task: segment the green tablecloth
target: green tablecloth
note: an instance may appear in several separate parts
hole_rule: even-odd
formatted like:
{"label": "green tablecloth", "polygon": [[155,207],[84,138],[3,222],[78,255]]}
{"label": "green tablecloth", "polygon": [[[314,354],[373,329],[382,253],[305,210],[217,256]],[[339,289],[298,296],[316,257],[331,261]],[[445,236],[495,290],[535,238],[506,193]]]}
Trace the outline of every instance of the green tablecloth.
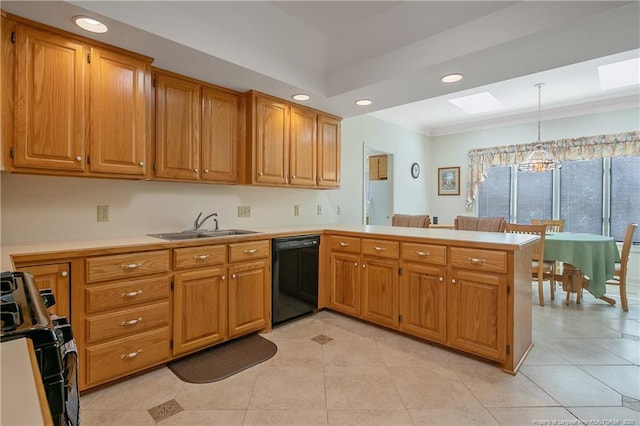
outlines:
{"label": "green tablecloth", "polygon": [[563,232],[546,235],[545,242],[544,256],[545,260],[566,262],[581,270],[583,274],[591,278],[588,290],[594,297],[598,298],[604,295],[606,291],[605,281],[613,277],[615,262],[620,260],[618,249],[613,238],[592,234]]}

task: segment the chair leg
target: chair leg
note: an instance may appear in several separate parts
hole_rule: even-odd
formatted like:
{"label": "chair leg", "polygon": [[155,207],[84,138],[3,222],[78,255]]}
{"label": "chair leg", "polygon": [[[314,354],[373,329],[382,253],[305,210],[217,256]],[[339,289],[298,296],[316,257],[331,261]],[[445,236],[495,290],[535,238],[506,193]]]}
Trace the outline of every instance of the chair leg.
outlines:
{"label": "chair leg", "polygon": [[544,306],[544,295],[543,280],[543,276],[544,275],[540,274],[538,276],[538,286],[539,300],[539,304],[540,306]]}
{"label": "chair leg", "polygon": [[555,289],[556,285],[555,276],[555,265],[554,265],[551,270],[551,273],[549,281],[550,283],[550,290],[551,300],[554,300],[555,298]]}
{"label": "chair leg", "polygon": [[621,300],[621,302],[622,308],[624,312],[628,312],[628,304],[626,290],[626,277],[621,277],[620,281],[619,282],[619,289]]}

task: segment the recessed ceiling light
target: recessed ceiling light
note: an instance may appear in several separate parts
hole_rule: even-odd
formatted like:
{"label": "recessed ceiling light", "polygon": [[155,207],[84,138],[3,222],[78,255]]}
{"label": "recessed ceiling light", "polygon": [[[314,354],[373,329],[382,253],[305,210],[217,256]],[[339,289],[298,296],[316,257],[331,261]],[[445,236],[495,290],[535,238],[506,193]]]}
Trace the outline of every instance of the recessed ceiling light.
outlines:
{"label": "recessed ceiling light", "polygon": [[107,26],[101,22],[93,18],[86,16],[76,16],[72,18],[76,25],[85,30],[95,33],[104,33],[108,31]]}
{"label": "recessed ceiling light", "polygon": [[299,94],[295,94],[291,97],[295,100],[300,101],[305,101],[310,99],[310,96],[306,94],[300,93]]}
{"label": "recessed ceiling light", "polygon": [[372,101],[369,99],[359,99],[361,100],[356,100],[355,103],[360,106],[367,106],[372,104]]}
{"label": "recessed ceiling light", "polygon": [[487,112],[501,109],[505,107],[501,102],[488,92],[483,92],[477,94],[448,100],[453,104],[468,113],[473,114]]}
{"label": "recessed ceiling light", "polygon": [[640,58],[636,58],[610,64],[599,66],[598,70],[601,88],[604,90],[640,84]]}
{"label": "recessed ceiling light", "polygon": [[441,81],[445,83],[452,83],[460,81],[463,77],[463,75],[459,73],[452,73],[454,74],[449,74],[442,77]]}

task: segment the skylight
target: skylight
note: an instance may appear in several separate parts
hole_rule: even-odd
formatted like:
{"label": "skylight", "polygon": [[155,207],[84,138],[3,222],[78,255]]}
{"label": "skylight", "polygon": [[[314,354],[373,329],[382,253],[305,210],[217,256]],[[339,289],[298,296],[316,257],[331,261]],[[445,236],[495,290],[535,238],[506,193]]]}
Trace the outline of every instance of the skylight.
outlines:
{"label": "skylight", "polygon": [[640,84],[640,58],[637,58],[600,66],[598,68],[600,81],[600,85],[603,90],[613,89],[627,86]]}
{"label": "skylight", "polygon": [[482,92],[480,93],[460,98],[450,99],[449,102],[450,102],[459,108],[470,114],[474,114],[503,109],[504,105],[489,92]]}

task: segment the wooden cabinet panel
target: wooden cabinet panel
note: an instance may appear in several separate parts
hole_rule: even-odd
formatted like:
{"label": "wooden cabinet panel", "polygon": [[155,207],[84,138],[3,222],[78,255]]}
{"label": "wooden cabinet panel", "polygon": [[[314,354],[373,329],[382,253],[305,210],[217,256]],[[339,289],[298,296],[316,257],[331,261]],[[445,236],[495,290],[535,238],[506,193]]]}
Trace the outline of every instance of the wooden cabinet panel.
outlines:
{"label": "wooden cabinet panel", "polygon": [[507,278],[503,276],[455,270],[451,271],[447,294],[448,300],[448,344],[459,349],[498,361],[506,360],[507,308]]}
{"label": "wooden cabinet panel", "polygon": [[291,107],[291,114],[290,162],[290,177],[289,182],[291,185],[314,186],[316,183],[316,146],[317,142],[316,133],[316,126],[317,114],[311,110],[295,107]]}
{"label": "wooden cabinet panel", "polygon": [[245,261],[260,258],[268,257],[270,254],[270,242],[265,240],[261,241],[255,241],[243,243],[235,243],[229,244],[229,262]]}
{"label": "wooden cabinet panel", "polygon": [[362,254],[395,259],[399,259],[399,251],[400,243],[391,241],[382,240],[366,239],[362,239]]}
{"label": "wooden cabinet panel", "polygon": [[338,236],[330,236],[329,241],[329,246],[330,250],[336,251],[340,251],[354,253],[360,253],[361,249],[361,238]]}
{"label": "wooden cabinet panel", "polygon": [[443,246],[428,244],[407,243],[403,242],[401,245],[401,256],[403,260],[441,265],[446,265],[447,261],[446,252],[447,254],[447,247]]}
{"label": "wooden cabinet panel", "polygon": [[16,31],[16,65],[15,145],[14,166],[21,167],[81,172],[85,170],[85,150],[86,126],[88,115],[87,95],[88,79],[87,48],[83,43],[18,23]]}
{"label": "wooden cabinet panel", "polygon": [[157,250],[159,251],[144,252],[116,255],[92,257],[86,259],[87,278],[87,282],[93,282],[123,278],[165,272],[170,271],[169,250]]}
{"label": "wooden cabinet panel", "polygon": [[365,256],[363,260],[361,292],[362,292],[361,307],[361,317],[366,320],[383,325],[389,326],[394,328],[398,326],[398,274],[399,262],[395,260],[377,257]]}
{"label": "wooden cabinet panel", "polygon": [[275,99],[256,95],[255,102],[255,130],[254,141],[255,159],[254,178],[256,183],[277,184],[288,184],[289,143],[290,127],[290,105]]}
{"label": "wooden cabinet panel", "polygon": [[229,266],[228,308],[229,312],[229,337],[239,336],[254,331],[260,330],[266,327],[270,317],[269,308],[271,301],[267,293],[270,288],[269,271],[269,265],[266,259],[253,262],[245,262]]}
{"label": "wooden cabinet panel", "polygon": [[318,160],[318,172],[317,187],[333,188],[340,186],[340,158],[341,154],[340,141],[340,135],[341,127],[340,120],[332,117],[322,115],[318,115],[318,146],[317,150]]}
{"label": "wooden cabinet panel", "polygon": [[360,255],[337,252],[331,252],[330,257],[330,307],[341,312],[356,316],[360,316],[360,305],[361,301],[360,286]]}
{"label": "wooden cabinet panel", "polygon": [[168,277],[159,277],[161,278],[142,279],[112,284],[98,285],[87,286],[85,291],[86,303],[86,313],[95,313],[106,310],[113,309],[125,309],[140,304],[150,302],[161,299],[168,299],[170,295],[170,281]]}
{"label": "wooden cabinet panel", "polygon": [[147,103],[149,68],[149,63],[145,61],[104,49],[91,48],[90,121],[90,151],[91,157],[90,168],[91,172],[103,172],[142,176],[146,174],[147,147],[150,142]]}
{"label": "wooden cabinet panel", "polygon": [[199,174],[200,136],[200,85],[192,81],[158,73],[155,77],[156,112],[155,131],[156,160],[155,173],[158,177],[193,180],[197,179]]}
{"label": "wooden cabinet panel", "polygon": [[18,271],[32,273],[34,281],[39,290],[48,288],[52,290],[55,296],[56,304],[48,309],[48,313],[67,317],[70,321],[70,267],[69,263],[56,263],[56,264],[21,267],[17,268]]}
{"label": "wooden cabinet panel", "polygon": [[201,155],[202,181],[236,182],[238,178],[239,108],[239,96],[237,95],[207,87],[202,87],[202,112]]}
{"label": "wooden cabinet panel", "polygon": [[174,319],[173,326],[174,342],[173,355],[185,353],[223,341],[226,337],[227,293],[226,274],[226,267],[193,271],[176,274],[175,278],[174,301]]}
{"label": "wooden cabinet panel", "polygon": [[168,301],[164,301],[159,303],[104,314],[95,316],[87,317],[86,322],[87,343],[94,343],[106,339],[125,336],[160,327],[169,325],[170,314]]}
{"label": "wooden cabinet panel", "polygon": [[446,343],[447,304],[446,285],[445,281],[446,269],[422,264],[403,262],[399,293],[401,322],[400,329],[410,334],[441,343]]}
{"label": "wooden cabinet panel", "polygon": [[226,245],[214,245],[212,246],[202,246],[186,248],[178,248],[174,249],[174,268],[178,270],[181,269],[219,265],[226,263]]}

